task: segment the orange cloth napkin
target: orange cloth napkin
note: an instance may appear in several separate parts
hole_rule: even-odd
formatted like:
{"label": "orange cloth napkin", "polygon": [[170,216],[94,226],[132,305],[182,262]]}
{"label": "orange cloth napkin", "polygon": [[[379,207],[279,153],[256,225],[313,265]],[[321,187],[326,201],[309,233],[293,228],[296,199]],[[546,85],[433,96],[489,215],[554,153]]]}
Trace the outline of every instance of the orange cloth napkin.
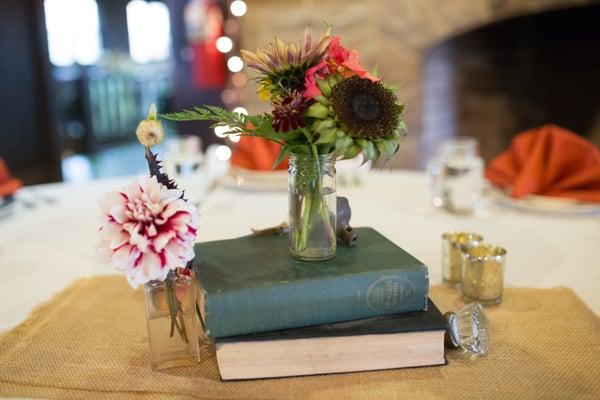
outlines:
{"label": "orange cloth napkin", "polygon": [[539,128],[532,129],[519,134],[513,140],[510,148],[492,160],[485,172],[486,178],[499,187],[510,189],[512,197],[519,198],[530,194],[571,198],[587,202],[600,203],[600,152],[594,144],[568,130],[555,125],[545,125]]}
{"label": "orange cloth napkin", "polygon": [[[240,141],[234,151],[231,160],[232,166],[254,170],[272,170],[272,166],[280,150],[281,146],[278,144],[259,137],[254,137],[242,136]],[[275,169],[280,170],[284,170],[288,168],[287,158]]]}
{"label": "orange cloth napkin", "polygon": [[0,157],[0,197],[4,197],[9,196],[15,193],[18,189],[22,187],[22,183],[19,179],[13,178],[5,162]]}

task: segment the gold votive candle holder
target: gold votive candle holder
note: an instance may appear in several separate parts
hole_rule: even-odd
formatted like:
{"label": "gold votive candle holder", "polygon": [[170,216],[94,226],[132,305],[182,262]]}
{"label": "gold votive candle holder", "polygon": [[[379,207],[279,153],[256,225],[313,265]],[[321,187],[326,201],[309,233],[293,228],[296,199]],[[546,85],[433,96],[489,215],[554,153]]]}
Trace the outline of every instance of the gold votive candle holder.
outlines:
{"label": "gold votive candle holder", "polygon": [[506,258],[506,250],[501,247],[489,244],[481,244],[463,253],[463,276],[462,285],[463,301],[468,302],[478,302],[484,305],[492,305],[501,303],[502,299]]}
{"label": "gold votive candle holder", "polygon": [[442,269],[443,281],[449,284],[457,286],[461,284],[462,280],[462,266],[463,262],[462,253],[467,251],[471,248],[483,243],[483,238],[480,234],[469,232],[455,232],[453,233],[446,233],[442,235]]}

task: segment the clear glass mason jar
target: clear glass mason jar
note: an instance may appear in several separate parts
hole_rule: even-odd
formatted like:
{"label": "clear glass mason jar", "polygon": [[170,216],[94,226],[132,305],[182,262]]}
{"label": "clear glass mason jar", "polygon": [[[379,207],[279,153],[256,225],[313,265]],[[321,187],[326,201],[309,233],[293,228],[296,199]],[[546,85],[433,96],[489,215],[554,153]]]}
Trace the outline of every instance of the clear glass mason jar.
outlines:
{"label": "clear glass mason jar", "polygon": [[313,156],[290,154],[289,159],[288,179],[289,195],[289,221],[290,225],[289,238],[289,245],[292,257],[305,261],[315,261],[329,259],[335,257],[336,251],[336,180],[335,157],[329,154]]}
{"label": "clear glass mason jar", "polygon": [[431,187],[431,200],[434,207],[443,208],[453,213],[466,214],[476,211],[480,207],[483,187],[483,161],[478,155],[478,144],[476,138],[466,137],[456,137],[443,142],[439,149],[436,157],[430,160],[427,166]]}
{"label": "clear glass mason jar", "polygon": [[194,364],[199,361],[199,346],[198,342],[199,324],[195,311],[195,301],[196,297],[194,277],[173,271],[172,270],[164,281],[151,281],[145,284],[144,289],[149,342],[151,353],[151,367],[156,370]]}

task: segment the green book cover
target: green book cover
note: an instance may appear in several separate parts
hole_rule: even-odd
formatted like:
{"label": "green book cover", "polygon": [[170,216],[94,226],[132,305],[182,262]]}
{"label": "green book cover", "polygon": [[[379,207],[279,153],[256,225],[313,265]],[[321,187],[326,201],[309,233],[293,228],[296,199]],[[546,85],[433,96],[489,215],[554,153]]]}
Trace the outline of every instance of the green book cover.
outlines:
{"label": "green book cover", "polygon": [[336,258],[320,262],[303,262],[291,258],[288,248],[288,239],[287,235],[263,236],[249,236],[233,239],[196,244],[195,272],[199,283],[199,303],[207,335],[215,338],[353,320],[391,314],[423,310],[427,309],[428,283],[428,269],[423,263],[396,245],[372,228],[356,228],[359,238],[358,245],[353,248],[338,246]]}

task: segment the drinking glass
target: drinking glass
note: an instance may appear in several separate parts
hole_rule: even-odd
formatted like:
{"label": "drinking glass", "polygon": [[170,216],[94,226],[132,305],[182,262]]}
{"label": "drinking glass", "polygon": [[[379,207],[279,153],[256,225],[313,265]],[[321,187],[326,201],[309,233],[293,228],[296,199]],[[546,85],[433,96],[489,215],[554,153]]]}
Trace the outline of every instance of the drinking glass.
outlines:
{"label": "drinking glass", "polygon": [[431,200],[434,207],[443,208],[454,213],[471,213],[480,207],[483,184],[483,161],[477,154],[478,144],[476,138],[464,137],[458,137],[446,141],[441,145],[437,155],[428,164],[427,168],[430,180],[431,190]]}

